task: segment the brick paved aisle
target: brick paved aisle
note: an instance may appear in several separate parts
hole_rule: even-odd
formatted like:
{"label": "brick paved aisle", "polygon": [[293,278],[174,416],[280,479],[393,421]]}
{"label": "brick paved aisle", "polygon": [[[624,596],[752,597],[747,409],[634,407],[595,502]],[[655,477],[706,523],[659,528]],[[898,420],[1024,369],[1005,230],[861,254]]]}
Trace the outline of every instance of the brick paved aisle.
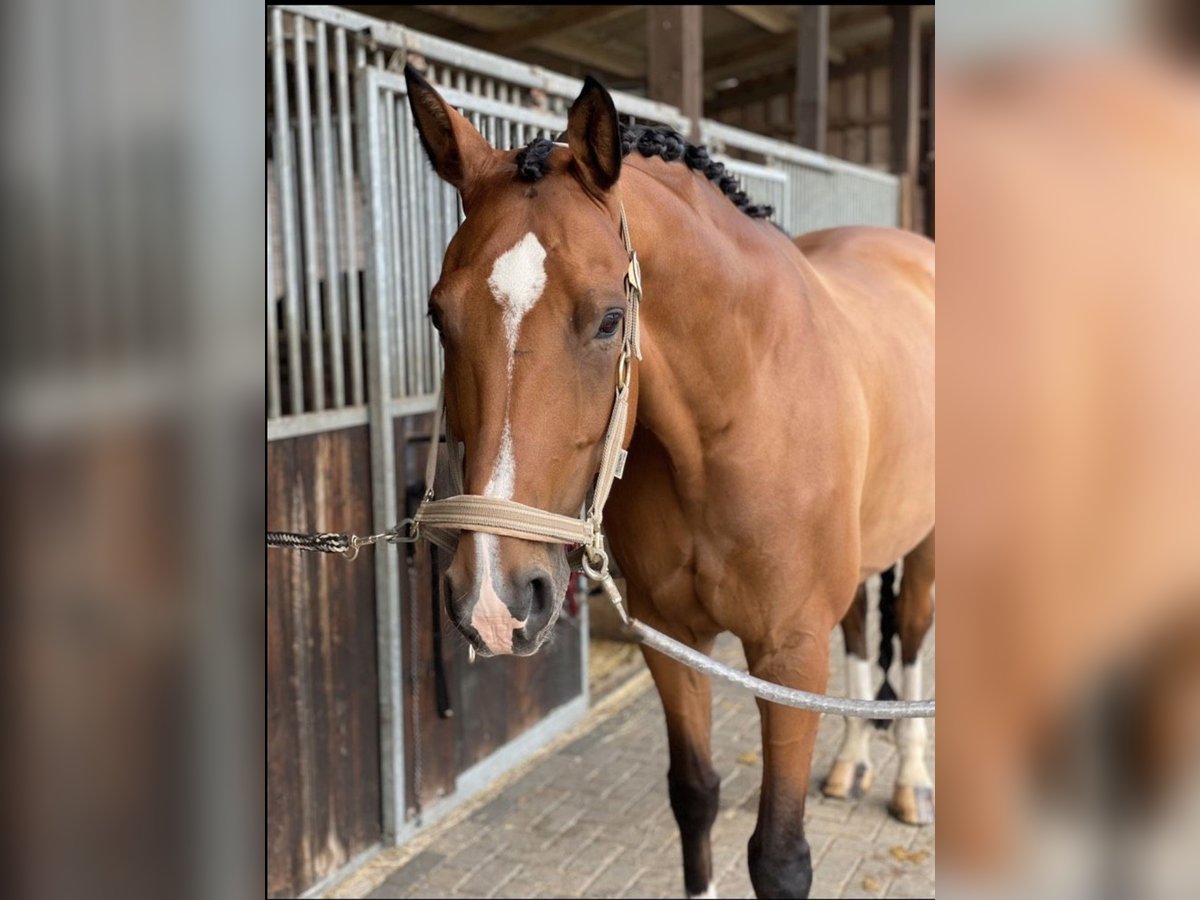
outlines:
{"label": "brick paved aisle", "polygon": [[[543,756],[468,814],[419,836],[410,847],[387,852],[332,892],[331,896],[422,897],[682,897],[683,889],[678,833],[668,803],[666,784],[667,757],[664,720],[656,693],[644,672],[615,711],[596,710],[561,750]],[[874,735],[872,753],[877,775],[869,793],[857,802],[826,800],[817,788],[837,749],[843,727],[841,719],[826,717],[820,728],[805,819],[814,862],[812,897],[927,897],[934,893],[934,828],[916,829],[894,822],[886,813],[897,762],[892,729]],[[753,897],[746,862],[746,843],[754,828],[761,772],[759,718],[753,697],[719,681],[714,688],[714,766],[722,778],[720,811],[712,833],[716,888],[720,898]],[[834,633],[830,691],[842,692],[844,677],[840,632]],[[745,668],[739,643],[727,634],[718,643],[717,656]],[[933,685],[932,631],[924,653],[925,685]]]}

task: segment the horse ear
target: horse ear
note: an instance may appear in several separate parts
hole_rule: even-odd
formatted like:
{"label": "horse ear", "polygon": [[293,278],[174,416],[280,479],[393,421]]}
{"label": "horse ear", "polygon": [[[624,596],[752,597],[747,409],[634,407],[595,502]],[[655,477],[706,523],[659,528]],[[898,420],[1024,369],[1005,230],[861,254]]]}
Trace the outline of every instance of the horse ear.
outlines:
{"label": "horse ear", "polygon": [[420,140],[435,170],[440,177],[463,193],[472,180],[485,168],[494,151],[485,139],[465,117],[447,103],[436,90],[410,63],[405,68],[408,98]]}
{"label": "horse ear", "polygon": [[612,187],[619,178],[622,156],[620,128],[614,103],[608,92],[596,79],[588,76],[579,95],[569,109],[567,135],[569,146],[580,174],[592,186],[602,192]]}

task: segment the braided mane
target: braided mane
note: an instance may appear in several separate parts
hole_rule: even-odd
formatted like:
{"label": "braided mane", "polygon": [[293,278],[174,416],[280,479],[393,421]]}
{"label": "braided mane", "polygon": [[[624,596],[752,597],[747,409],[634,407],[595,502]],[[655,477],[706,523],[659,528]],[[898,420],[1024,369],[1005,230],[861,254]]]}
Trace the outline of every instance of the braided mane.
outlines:
{"label": "braided mane", "polygon": [[[754,218],[768,218],[775,212],[771,206],[753,204],[732,175],[726,173],[724,164],[711,158],[706,147],[691,144],[678,132],[664,125],[621,124],[622,155],[627,156],[635,150],[644,157],[658,157],[668,162],[683,161],[688,167],[701,173],[718,187],[739,210]],[[538,136],[518,152],[516,159],[518,177],[525,181],[536,182],[549,172],[548,157],[555,143]]]}

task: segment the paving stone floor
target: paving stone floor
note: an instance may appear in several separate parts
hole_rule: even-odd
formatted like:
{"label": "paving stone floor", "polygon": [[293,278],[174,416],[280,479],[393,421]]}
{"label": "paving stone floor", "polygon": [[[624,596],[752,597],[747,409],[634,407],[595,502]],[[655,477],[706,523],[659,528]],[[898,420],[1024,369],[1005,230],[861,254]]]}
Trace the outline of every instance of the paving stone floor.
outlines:
{"label": "paving stone floor", "polygon": [[[368,895],[374,898],[449,897],[681,897],[683,891],[678,832],[668,804],[666,780],[667,756],[664,721],[656,692],[650,684],[557,752],[543,758],[460,821],[442,829],[426,848],[393,870]],[[885,810],[898,763],[891,729],[873,737],[874,786],[856,802],[826,800],[817,788],[837,749],[843,726],[841,719],[826,717],[820,727],[805,822],[815,866],[811,897],[928,897],[934,892],[934,828],[910,828],[891,819]],[[761,773],[759,717],[753,697],[721,681],[714,685],[714,766],[722,778],[720,811],[712,835],[716,890],[720,897],[752,897],[745,848],[755,823]],[[844,680],[840,632],[834,632],[830,691],[842,692]],[[739,643],[728,635],[718,642],[717,656],[745,667]],[[933,694],[933,633],[924,652],[926,694]],[[934,730],[931,723],[929,761],[932,772]]]}

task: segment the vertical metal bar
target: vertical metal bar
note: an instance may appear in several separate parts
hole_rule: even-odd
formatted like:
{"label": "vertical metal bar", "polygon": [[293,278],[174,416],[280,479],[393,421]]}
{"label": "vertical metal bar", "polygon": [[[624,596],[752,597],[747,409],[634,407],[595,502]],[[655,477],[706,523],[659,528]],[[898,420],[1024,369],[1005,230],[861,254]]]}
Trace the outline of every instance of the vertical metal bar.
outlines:
{"label": "vertical metal bar", "polygon": [[[396,275],[401,284],[402,316],[406,317],[410,306],[421,303],[420,289],[416,280],[416,257],[412,247],[416,239],[415,230],[419,227],[412,213],[414,196],[425,169],[420,157],[425,152],[419,148],[413,125],[413,116],[408,107],[408,96],[397,107],[396,131],[397,149],[400,154],[400,179],[403,189],[400,205],[400,270]],[[406,372],[408,362],[406,353]]]}
{"label": "vertical metal bar", "polygon": [[320,411],[325,407],[323,344],[323,332],[320,302],[319,275],[316,242],[315,182],[313,167],[312,132],[310,110],[307,57],[307,27],[304,15],[296,14],[294,20],[294,69],[297,105],[297,139],[299,150],[301,193],[303,247],[305,266],[305,290],[307,302],[309,343],[309,356],[313,410]]}
{"label": "vertical metal bar", "polygon": [[[421,221],[426,235],[426,258],[424,292],[413,300],[427,298],[439,273],[444,249],[439,238],[440,230],[437,226],[437,202],[442,186],[440,179],[434,180],[427,175],[422,200],[423,217]],[[427,316],[423,315],[421,307],[414,302],[414,312],[422,387],[422,393],[427,395],[435,392],[431,361],[432,350],[430,338],[431,327]]]}
{"label": "vertical metal bar", "polygon": [[285,326],[287,334],[287,377],[290,400],[289,413],[294,415],[304,412],[304,382],[301,356],[299,279],[296,238],[295,181],[293,166],[286,70],[286,41],[283,25],[282,10],[272,9],[272,35],[275,120],[275,156],[281,212],[281,230],[283,237],[283,265],[285,285]]}
{"label": "vertical metal bar", "polygon": [[272,219],[269,201],[267,207],[267,254],[266,263],[267,285],[267,333],[268,419],[278,418],[281,414],[279,364],[278,329],[273,265],[274,266]]}
{"label": "vertical metal bar", "polygon": [[335,32],[335,52],[336,60],[343,218],[342,232],[344,236],[347,310],[350,340],[349,355],[351,371],[351,397],[353,405],[362,405],[365,400],[363,378],[362,339],[359,298],[357,240],[356,230],[360,221],[353,170],[353,153],[351,133],[352,113],[349,97],[349,78],[347,60],[345,28],[337,28]]}
{"label": "vertical metal bar", "polygon": [[[412,212],[415,207],[415,198],[425,176],[425,167],[420,156],[423,152],[418,146],[418,140],[412,116],[406,104],[401,115],[402,132],[399,137],[403,150],[404,167],[401,174],[406,187],[401,216],[403,228],[404,280],[403,311],[406,321],[414,303],[422,303],[418,247],[420,226]],[[411,355],[406,347],[404,368],[411,385],[413,376]],[[412,384],[412,394],[416,393],[416,387]]]}
{"label": "vertical metal bar", "polygon": [[404,224],[403,231],[398,227],[394,235],[398,258],[406,271],[405,289],[397,298],[396,315],[403,324],[403,336],[398,351],[403,362],[408,396],[417,396],[420,392],[417,363],[414,351],[415,331],[412,309],[416,298],[420,292],[420,284],[418,279],[419,261],[410,244],[419,225],[414,214],[414,205],[419,195],[423,173],[422,168],[412,158],[412,147],[408,141],[406,121],[408,110],[406,105],[396,103],[395,113],[397,117],[394,140],[397,153],[402,146],[406,155],[403,165],[396,165],[400,191],[394,198],[393,213],[395,222]]}
{"label": "vertical metal bar", "polygon": [[410,219],[410,233],[412,237],[409,253],[414,275],[414,290],[406,300],[405,309],[409,326],[409,339],[406,349],[412,396],[424,393],[420,378],[421,365],[420,330],[424,323],[420,307],[428,296],[430,286],[427,247],[431,238],[429,221],[425,213],[427,196],[438,182],[437,176],[426,166],[415,166],[411,183],[412,193],[405,210],[406,217]]}
{"label": "vertical metal bar", "polygon": [[[397,491],[394,424],[387,407],[392,396],[388,338],[383,330],[392,289],[386,249],[386,199],[379,90],[374,69],[363,67],[358,78],[359,142],[365,162],[368,227],[364,229],[366,248],[366,324],[368,337],[369,401],[374,527],[378,532],[392,527],[396,521]],[[381,759],[382,829],[385,841],[392,844],[405,819],[404,698],[402,687],[403,660],[399,590],[399,565],[397,545],[385,543],[375,547]]]}
{"label": "vertical metal bar", "polygon": [[402,365],[405,331],[403,317],[398,307],[404,303],[404,292],[395,274],[402,272],[406,263],[400,241],[402,218],[399,213],[400,199],[405,187],[402,176],[398,170],[398,149],[395,96],[391,91],[383,90],[380,97],[385,139],[383,160],[384,158],[387,189],[387,250],[392,278],[392,290],[389,296],[385,319],[391,358],[395,363],[392,388],[396,396],[407,396],[409,388]]}
{"label": "vertical metal bar", "polygon": [[330,345],[330,364],[332,371],[333,406],[340,408],[346,405],[344,374],[340,273],[338,265],[336,218],[337,201],[334,174],[334,151],[332,130],[327,38],[325,22],[317,22],[315,45],[319,134],[318,151],[325,246],[325,312]]}

